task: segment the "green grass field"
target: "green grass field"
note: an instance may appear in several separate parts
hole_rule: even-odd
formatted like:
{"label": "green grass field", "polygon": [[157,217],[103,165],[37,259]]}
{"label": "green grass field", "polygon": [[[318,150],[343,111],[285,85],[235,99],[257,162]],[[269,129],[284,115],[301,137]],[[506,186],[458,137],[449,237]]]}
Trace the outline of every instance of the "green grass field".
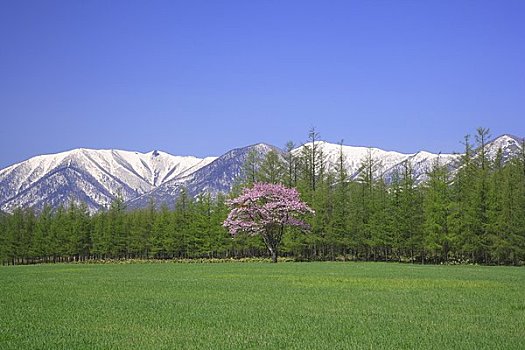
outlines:
{"label": "green grass field", "polygon": [[525,349],[525,269],[512,267],[428,266],[376,263],[325,263],[270,263],[135,264],[51,265],[0,267],[0,349],[321,349]]}

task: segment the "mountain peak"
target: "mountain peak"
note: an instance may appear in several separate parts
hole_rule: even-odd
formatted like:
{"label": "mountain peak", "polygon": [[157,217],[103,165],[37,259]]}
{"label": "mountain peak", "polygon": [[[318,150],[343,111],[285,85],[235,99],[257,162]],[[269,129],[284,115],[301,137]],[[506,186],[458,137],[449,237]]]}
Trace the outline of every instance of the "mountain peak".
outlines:
{"label": "mountain peak", "polygon": [[194,157],[180,157],[154,150],[150,155],[133,151],[113,150],[99,150],[79,148],[55,154],[45,155],[34,157],[0,171],[0,208],[5,211],[10,211],[19,206],[26,207],[31,206],[37,209],[45,203],[56,205],[66,205],[70,201],[82,201],[87,203],[92,212],[108,205],[114,198],[115,194],[120,192],[124,199],[128,200],[147,192],[170,180],[188,175],[211,162],[213,158],[202,159]]}
{"label": "mountain peak", "polygon": [[516,142],[520,144],[522,143],[524,139],[520,137],[510,134],[505,134],[501,135],[492,141],[494,142],[498,140],[508,142]]}
{"label": "mountain peak", "polygon": [[251,150],[252,148],[257,150],[262,151],[278,150],[279,148],[275,146],[271,145],[267,143],[261,142],[262,143],[258,143],[244,147]]}
{"label": "mountain peak", "polygon": [[[157,150],[146,153],[120,150],[100,150],[80,148],[55,154],[37,156],[22,162],[0,170],[0,211],[11,212],[17,207],[34,207],[37,211],[46,203],[52,206],[66,205],[71,201],[87,203],[91,212],[106,207],[119,192],[132,208],[147,205],[152,197],[159,206],[163,203],[174,204],[181,188],[185,188],[192,197],[204,192],[213,194],[228,192],[243,170],[243,166],[249,152],[253,150],[263,157],[270,151],[283,152],[278,147],[265,143],[257,143],[251,145],[231,150],[220,157],[209,157],[202,159],[190,156],[176,156]],[[424,151],[408,154],[369,147],[350,146],[330,143],[325,141],[317,141],[318,150],[322,151],[327,170],[336,170],[342,153],[345,168],[350,178],[359,178],[362,163],[371,156],[374,163],[374,175],[382,178],[387,182],[409,162],[414,172],[416,182],[424,181],[428,170],[437,161],[453,170],[458,168],[461,154],[436,154]],[[523,139],[509,134],[504,134],[487,144],[487,156],[491,158],[501,153],[504,162],[521,151]],[[291,151],[296,155],[300,155],[303,148],[312,144],[307,143]]]}

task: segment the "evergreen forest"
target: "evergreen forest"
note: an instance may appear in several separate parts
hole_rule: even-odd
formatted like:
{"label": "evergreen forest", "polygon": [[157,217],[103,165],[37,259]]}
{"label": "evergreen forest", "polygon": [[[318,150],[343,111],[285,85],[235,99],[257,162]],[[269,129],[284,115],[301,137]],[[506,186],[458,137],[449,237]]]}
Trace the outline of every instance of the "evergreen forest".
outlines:
{"label": "evergreen forest", "polygon": [[182,189],[173,209],[151,202],[147,208],[128,211],[122,198],[117,198],[108,209],[91,215],[84,204],[72,204],[54,209],[48,206],[38,213],[29,208],[20,208],[11,213],[0,213],[0,260],[4,264],[17,264],[115,259],[228,259],[268,257],[267,250],[260,236],[239,235],[233,239],[222,225],[228,213],[227,200],[239,194],[242,188],[257,182],[280,183],[298,189],[304,201],[317,213],[306,218],[311,228],[307,233],[292,228],[285,235],[280,248],[281,256],[301,261],[332,260],[394,261],[418,263],[467,263],[521,265],[525,263],[525,149],[522,144],[520,154],[505,160],[501,150],[496,157],[490,157],[484,152],[490,130],[479,128],[472,141],[466,136],[460,167],[453,169],[436,161],[428,172],[426,181],[416,185],[411,164],[407,161],[390,182],[375,175],[383,166],[370,154],[362,160],[359,175],[353,178],[345,171],[343,151],[336,167],[328,168],[318,144],[319,134],[312,130],[307,143],[300,154],[293,154],[294,145],[288,142],[284,156],[272,150],[263,157],[253,152],[248,155],[243,172],[230,194],[213,197],[204,193],[193,199]]}

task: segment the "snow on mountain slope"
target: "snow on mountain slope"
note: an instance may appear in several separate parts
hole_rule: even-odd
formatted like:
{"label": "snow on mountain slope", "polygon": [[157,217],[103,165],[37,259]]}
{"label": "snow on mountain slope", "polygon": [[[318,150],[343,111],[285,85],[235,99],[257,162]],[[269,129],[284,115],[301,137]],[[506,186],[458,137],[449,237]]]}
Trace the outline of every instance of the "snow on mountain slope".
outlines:
{"label": "snow on mountain slope", "polygon": [[[0,171],[0,211],[9,212],[18,207],[33,207],[37,210],[48,204],[54,207],[72,202],[85,202],[91,211],[95,211],[108,205],[120,193],[130,208],[138,208],[146,206],[152,198],[158,206],[164,203],[173,206],[183,187],[190,196],[196,196],[200,193],[207,192],[213,195],[230,191],[251,149],[263,156],[271,150],[283,152],[276,147],[265,144],[258,144],[232,150],[218,158],[212,157],[201,159],[193,157],[177,157],[164,152],[156,151],[144,153],[114,150],[101,150],[79,149],[52,155],[39,156],[11,166]],[[461,154],[435,154],[424,151],[408,154],[374,148],[339,145],[318,141],[317,145],[322,152],[327,170],[336,170],[339,163],[340,150],[343,151],[344,165],[351,179],[358,179],[361,164],[370,155],[376,165],[374,176],[382,176],[387,183],[391,182],[395,175],[403,171],[405,162],[409,162],[414,174],[416,183],[425,181],[427,172],[437,159],[454,173],[461,165]],[[486,154],[493,160],[501,149],[503,162],[521,153],[523,143],[523,139],[508,135],[503,135],[486,144]],[[292,151],[297,157],[308,144]]]}
{"label": "snow on mountain slope", "polygon": [[0,209],[9,211],[18,206],[31,206],[40,207],[39,203],[64,203],[70,200],[77,201],[89,199],[89,209],[96,210],[109,204],[119,192],[126,201],[149,191],[170,180],[188,175],[213,161],[216,157],[210,157],[203,159],[190,156],[186,157],[174,156],[164,152],[154,151],[148,153],[114,150],[75,149],[71,151],[48,155],[38,156],[14,165],[0,171]]}
{"label": "snow on mountain slope", "polygon": [[523,145],[524,139],[514,136],[505,134],[488,143],[485,148],[486,150],[486,154],[489,159],[495,159],[499,150],[502,149],[502,155],[503,161],[505,161],[512,157],[518,155]]}
{"label": "snow on mountain slope", "polygon": [[[455,169],[459,164],[461,157],[459,154],[435,154],[424,151],[421,151],[409,156],[406,160],[410,166],[416,184],[426,181],[428,178],[428,173],[438,160],[439,164],[447,166],[451,170]],[[386,182],[386,183],[390,183],[396,174],[402,174],[405,166],[405,161],[404,161],[384,171],[382,175]]]}
{"label": "snow on mountain slope", "polygon": [[[376,148],[350,146],[334,144],[323,141],[320,141],[316,143],[317,150],[322,152],[323,159],[328,166],[328,170],[335,170],[339,164],[340,158],[340,153],[342,150],[345,168],[351,178],[355,177],[358,173],[359,167],[368,155],[370,153],[373,159],[382,163],[375,175],[379,175],[381,168],[388,168],[405,160],[411,155],[402,154],[402,153],[390,151],[386,151]],[[301,154],[303,147],[311,147],[311,144],[306,144],[291,151],[295,156],[299,156]]]}
{"label": "snow on mountain slope", "polygon": [[[209,193],[216,196],[219,192],[228,193],[231,189],[236,179],[240,174],[247,155],[253,149],[263,158],[271,149],[281,153],[284,151],[273,146],[265,144],[259,144],[236,149],[228,152],[211,163],[186,177],[179,177],[173,180],[169,181],[149,192],[139,196],[127,203],[129,208],[139,208],[147,206],[152,199],[157,206],[164,204],[173,207],[183,187],[190,196],[196,196],[200,193]],[[416,179],[423,180],[426,173],[436,158],[440,157],[441,162],[452,162],[458,159],[459,155],[439,155],[426,152],[420,152],[413,154],[406,154],[374,148],[347,146],[342,146],[345,167],[351,178],[357,178],[359,174],[359,169],[363,161],[370,153],[374,161],[379,165],[374,176],[384,176],[389,182],[395,172],[405,161],[409,160],[416,174]],[[328,170],[336,170],[338,165],[341,146],[321,141],[317,143],[318,150],[322,151],[324,162]],[[296,156],[300,156],[304,145],[291,151]]]}
{"label": "snow on mountain slope", "polygon": [[[412,154],[408,154],[392,151],[387,151],[377,148],[340,145],[321,141],[317,143],[318,150],[322,152],[323,158],[325,162],[328,166],[328,170],[336,171],[340,161],[340,155],[342,151],[345,169],[351,179],[356,179],[360,174],[360,168],[364,161],[370,156],[374,164],[374,177],[383,176],[387,182],[390,182],[395,172],[400,170],[404,162],[408,161],[412,167],[417,182],[423,181],[427,172],[439,156],[441,164],[449,164],[458,160],[460,156],[452,154],[435,154],[423,151]],[[311,145],[307,144],[294,149],[292,153],[297,156],[302,152],[303,147],[311,147]]]}
{"label": "snow on mountain slope", "polygon": [[262,143],[232,150],[226,153],[212,162],[187,176],[174,179],[165,183],[151,191],[136,198],[127,203],[128,207],[133,208],[138,208],[145,207],[152,200],[159,206],[163,204],[173,207],[183,187],[190,196],[194,197],[201,193],[209,193],[214,196],[220,193],[228,193],[231,189],[236,179],[240,175],[248,153],[253,150],[263,157],[272,150],[283,152],[276,147]]}

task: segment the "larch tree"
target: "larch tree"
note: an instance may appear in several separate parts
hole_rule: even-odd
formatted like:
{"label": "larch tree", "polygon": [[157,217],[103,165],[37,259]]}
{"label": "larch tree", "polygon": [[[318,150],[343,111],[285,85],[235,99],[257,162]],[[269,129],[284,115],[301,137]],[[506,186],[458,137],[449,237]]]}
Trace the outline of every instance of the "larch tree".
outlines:
{"label": "larch tree", "polygon": [[313,127],[309,132],[309,142],[311,145],[311,152],[310,156],[311,158],[310,162],[311,166],[310,170],[311,172],[310,176],[311,182],[311,189],[315,192],[316,187],[316,183],[317,171],[319,166],[318,151],[318,146],[317,142],[318,142],[320,138],[320,134]]}
{"label": "larch tree", "polygon": [[7,247],[9,240],[8,242],[7,235],[7,230],[8,216],[1,211],[0,212],[0,263],[4,264],[7,263]]}
{"label": "larch tree", "polygon": [[479,245],[478,236],[476,232],[477,221],[475,199],[475,188],[477,168],[473,159],[474,153],[474,148],[470,141],[470,135],[466,135],[464,143],[465,149],[464,153],[461,157],[461,165],[454,178],[451,189],[451,195],[452,201],[449,216],[450,229],[453,235],[456,239],[459,250],[459,255],[464,258],[475,260],[475,254]]}
{"label": "larch tree", "polygon": [[366,259],[370,258],[369,244],[372,238],[372,231],[373,225],[371,220],[377,210],[376,206],[376,202],[374,199],[377,192],[378,184],[375,174],[381,173],[382,165],[380,161],[373,157],[372,149],[368,149],[368,152],[362,160],[359,169],[359,175],[357,179],[360,189],[360,193],[356,198],[359,202],[358,204],[359,208],[358,212],[354,213],[359,221],[356,223],[357,239],[359,246],[365,250]]}
{"label": "larch tree", "polygon": [[261,163],[256,175],[258,182],[273,183],[275,184],[283,182],[284,177],[286,170],[286,166],[283,157],[274,150],[270,150],[265,156]]}
{"label": "larch tree", "polygon": [[477,219],[476,225],[476,229],[479,241],[478,254],[483,257],[483,261],[487,262],[488,247],[489,243],[488,231],[489,223],[487,218],[490,200],[489,195],[489,180],[492,170],[490,167],[490,160],[486,148],[490,134],[490,129],[480,127],[477,129],[477,133],[475,137],[477,147],[475,160],[477,167],[475,187],[475,210]]}
{"label": "larch tree", "polygon": [[[348,225],[350,214],[348,209],[350,200],[349,191],[349,181],[350,181],[345,164],[346,160],[343,149],[343,140],[341,140],[340,145],[338,163],[335,175],[333,206],[333,211],[331,225],[331,230],[333,233],[334,238],[341,247],[349,246],[350,242],[348,235]],[[344,248],[342,248],[344,254]]]}
{"label": "larch tree", "polygon": [[244,185],[248,185],[249,186],[256,182],[259,169],[263,160],[261,154],[258,153],[256,149],[251,149],[247,154],[241,171]]}
{"label": "larch tree", "polygon": [[287,188],[280,184],[256,183],[252,188],[245,188],[240,196],[229,201],[228,204],[231,210],[223,225],[227,228],[232,236],[236,236],[239,233],[244,232],[252,236],[260,235],[269,251],[273,262],[277,262],[279,247],[286,227],[298,227],[304,230],[310,229],[305,222],[301,220],[301,216],[309,213],[313,214],[313,210],[305,203],[300,200],[298,191],[293,188]]}
{"label": "larch tree", "polygon": [[451,181],[449,172],[446,165],[440,163],[439,156],[434,162],[430,171],[427,173],[428,179],[424,185],[423,214],[424,212],[423,221],[424,247],[433,261],[448,261],[449,253],[453,239],[450,233],[448,220],[451,203],[450,183]]}
{"label": "larch tree", "polygon": [[296,158],[292,152],[295,148],[295,144],[291,141],[288,141],[285,146],[285,163],[286,169],[285,180],[285,184],[289,187],[295,187],[297,180],[297,163],[298,163]]}

